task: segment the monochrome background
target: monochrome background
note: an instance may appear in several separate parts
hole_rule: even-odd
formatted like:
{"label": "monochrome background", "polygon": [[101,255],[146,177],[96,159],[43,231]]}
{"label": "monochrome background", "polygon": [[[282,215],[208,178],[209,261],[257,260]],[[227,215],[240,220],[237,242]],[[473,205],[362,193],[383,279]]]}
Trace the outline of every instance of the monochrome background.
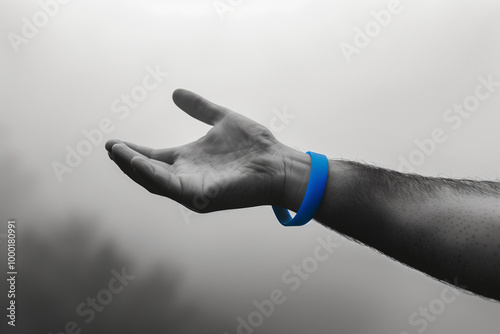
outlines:
{"label": "monochrome background", "polygon": [[[481,77],[500,81],[500,1],[394,1],[181,0],[88,0],[56,1],[0,0],[0,220],[2,333],[61,333],[69,321],[75,321],[83,333],[237,333],[238,317],[245,319],[257,309],[253,302],[267,300],[274,289],[282,290],[286,298],[261,325],[250,328],[255,333],[497,333],[500,328],[500,304],[461,292],[450,304],[441,300],[445,285],[313,222],[301,228],[283,228],[269,206],[199,215],[188,211],[171,200],[152,195],[127,178],[108,157],[103,145],[107,139],[117,138],[153,147],[169,147],[185,144],[203,136],[210,127],[188,116],[174,105],[170,96],[176,88],[186,88],[268,126],[280,141],[300,150],[321,152],[331,158],[349,159],[403,171],[402,159],[413,162],[414,171],[423,175],[498,180],[500,173],[500,113],[500,86],[464,117],[446,111],[455,104],[472,103]],[[6,325],[5,230],[9,218],[17,219],[18,255],[17,325],[14,330]],[[281,278],[284,273],[312,256],[319,239],[331,236],[340,246],[293,291]],[[75,311],[79,305],[108,287],[113,270],[135,276],[89,323]],[[86,152],[61,178],[54,171],[54,162],[66,165],[68,149]],[[154,89],[142,89],[145,76],[158,69],[169,74],[158,78]],[[441,129],[446,141],[428,143],[435,128]],[[108,131],[100,137],[95,130],[108,118]],[[136,96],[127,112],[122,94]],[[421,309],[432,306],[432,319],[421,316]],[[84,133],[94,133],[95,144],[80,144],[88,140]],[[358,51],[346,55],[346,43]],[[391,7],[398,13],[381,17]]]}

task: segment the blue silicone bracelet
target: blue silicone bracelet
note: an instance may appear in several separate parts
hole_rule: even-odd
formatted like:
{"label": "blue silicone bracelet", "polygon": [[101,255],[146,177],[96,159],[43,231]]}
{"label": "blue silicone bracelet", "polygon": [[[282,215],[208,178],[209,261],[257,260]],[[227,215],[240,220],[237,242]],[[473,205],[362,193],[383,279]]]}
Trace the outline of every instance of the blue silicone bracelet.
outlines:
{"label": "blue silicone bracelet", "polygon": [[296,215],[292,218],[288,210],[284,208],[273,206],[273,210],[280,223],[285,226],[302,226],[311,220],[318,209],[321,203],[326,185],[328,174],[328,159],[324,155],[308,151],[306,153],[310,155],[311,159],[311,166],[308,184],[305,195],[303,199],[300,207]]}

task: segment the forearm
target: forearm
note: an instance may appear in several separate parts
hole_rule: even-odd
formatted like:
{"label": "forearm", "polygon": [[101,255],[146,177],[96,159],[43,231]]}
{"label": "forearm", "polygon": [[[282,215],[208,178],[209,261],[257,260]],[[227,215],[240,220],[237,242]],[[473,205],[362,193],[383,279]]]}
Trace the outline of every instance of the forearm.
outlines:
{"label": "forearm", "polygon": [[[462,181],[420,177],[346,161],[330,160],[328,181],[322,203],[315,217],[321,223],[345,235],[355,239],[403,263],[439,279],[451,282],[458,280],[459,284],[476,293],[500,300],[500,217],[500,188],[498,183],[489,182]],[[296,166],[296,170],[302,168],[302,180],[308,176],[308,170],[301,163]],[[289,200],[289,208],[296,211],[300,205]],[[303,194],[296,197],[302,198]]]}

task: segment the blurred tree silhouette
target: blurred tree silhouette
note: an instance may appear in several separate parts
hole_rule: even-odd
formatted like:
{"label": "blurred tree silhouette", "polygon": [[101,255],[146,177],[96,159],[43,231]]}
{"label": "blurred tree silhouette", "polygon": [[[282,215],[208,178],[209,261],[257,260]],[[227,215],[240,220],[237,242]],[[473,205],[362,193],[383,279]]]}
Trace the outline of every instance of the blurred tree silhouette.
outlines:
{"label": "blurred tree silhouette", "polygon": [[[119,255],[115,248],[109,243],[103,243],[96,249],[93,241],[95,228],[85,224],[82,218],[78,218],[62,229],[54,232],[50,237],[41,237],[32,232],[26,233],[19,239],[18,267],[16,304],[18,305],[15,333],[55,333],[63,332],[67,322],[76,321],[84,333],[179,333],[189,331],[186,325],[190,323],[195,313],[192,307],[181,306],[176,294],[176,289],[180,280],[179,270],[168,270],[163,266],[158,266],[150,272],[134,273],[134,265]],[[88,324],[84,321],[86,317],[79,316],[76,312],[77,306],[89,297],[96,297],[98,291],[108,287],[109,280],[113,277],[111,270],[121,271],[123,267],[127,274],[136,276],[123,291],[114,295],[110,304],[105,306],[103,312],[96,312],[95,319]],[[13,329],[2,321],[2,334]],[[2,308],[7,307],[6,298],[2,298]]]}
{"label": "blurred tree silhouette", "polygon": [[[8,326],[5,315],[7,306],[6,289],[6,254],[5,239],[0,245],[1,263],[0,306],[3,310],[0,325],[0,333],[55,333],[65,332],[66,323],[73,321],[77,322],[83,333],[150,333],[190,333],[195,313],[194,307],[184,305],[177,294],[180,281],[179,269],[162,263],[149,271],[134,272],[134,264],[115,248],[110,240],[102,240],[98,234],[99,221],[93,217],[78,215],[63,218],[43,217],[43,213],[26,206],[26,202],[34,201],[39,188],[37,169],[23,166],[16,152],[9,151],[6,142],[8,134],[0,130],[0,213],[2,221],[12,218],[4,215],[15,213],[23,216],[22,232],[17,234],[17,285],[16,300],[17,312],[16,327]],[[87,324],[85,318],[76,313],[77,306],[89,297],[95,298],[99,290],[106,288],[113,275],[110,270],[121,272],[123,267],[127,274],[136,276],[123,291],[114,295],[112,300],[101,312],[97,312],[94,320]],[[43,226],[43,233],[38,229],[34,225]],[[46,224],[50,218],[51,224]]]}

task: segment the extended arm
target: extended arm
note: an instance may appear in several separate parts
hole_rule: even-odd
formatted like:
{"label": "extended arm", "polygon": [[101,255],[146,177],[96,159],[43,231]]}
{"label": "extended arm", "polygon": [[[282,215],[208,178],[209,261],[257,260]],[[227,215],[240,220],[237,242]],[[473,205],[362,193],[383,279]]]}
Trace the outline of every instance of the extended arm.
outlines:
{"label": "extended arm", "polygon": [[[347,161],[329,160],[330,167],[328,181],[322,203],[315,217],[321,223],[345,235],[355,239],[401,262],[439,279],[449,282],[458,282],[468,290],[500,301],[500,183],[496,182],[433,178],[401,173]],[[295,166],[293,176],[288,178],[289,182],[299,185],[301,194],[305,193],[307,185],[308,166],[295,157],[293,161],[299,161]],[[283,196],[285,200],[279,204],[297,211],[300,204],[300,196],[293,197]],[[300,159],[308,159],[305,154]]]}
{"label": "extended arm", "polygon": [[[451,282],[456,280],[471,291],[500,301],[500,184],[492,182],[430,178],[397,172],[346,161],[330,160],[328,180],[324,196],[315,219],[338,232],[355,239],[399,261],[439,279]],[[190,91],[176,90],[173,96],[174,102],[190,116],[213,126],[208,133],[197,141],[175,148],[153,149],[115,140],[106,143],[110,158],[132,179],[152,193],[168,197],[197,212],[208,212],[261,205],[277,205],[297,212],[306,191],[310,167],[310,156],[280,143],[267,128],[237,113],[208,101]]]}

